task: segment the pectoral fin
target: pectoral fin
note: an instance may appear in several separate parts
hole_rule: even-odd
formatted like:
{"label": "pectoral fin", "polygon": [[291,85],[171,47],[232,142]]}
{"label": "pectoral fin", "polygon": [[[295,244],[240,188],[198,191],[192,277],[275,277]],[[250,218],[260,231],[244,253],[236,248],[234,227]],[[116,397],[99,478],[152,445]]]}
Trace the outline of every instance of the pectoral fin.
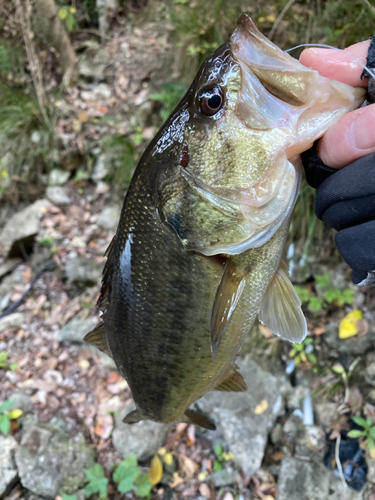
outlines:
{"label": "pectoral fin", "polygon": [[185,415],[187,422],[187,423],[191,423],[197,425],[198,425],[209,430],[216,430],[216,425],[205,415],[199,412],[194,411],[194,410],[190,409],[186,410],[184,415]]}
{"label": "pectoral fin", "polygon": [[262,305],[258,315],[259,320],[275,334],[282,338],[294,343],[301,343],[307,334],[307,326],[305,318],[301,308],[301,303],[295,290],[289,279],[287,266],[283,261],[279,269],[270,284],[263,299]]}
{"label": "pectoral fin", "polygon": [[219,285],[216,294],[211,317],[211,349],[213,358],[215,361],[216,354],[222,338],[229,325],[238,302],[244,289],[245,281],[245,277],[242,270],[238,271],[234,265],[228,260],[225,265],[224,271]]}
{"label": "pectoral fin", "polygon": [[83,340],[93,345],[106,354],[112,358],[113,358],[112,354],[109,347],[107,340],[106,332],[104,326],[104,322],[101,322],[90,332],[85,336]]}
{"label": "pectoral fin", "polygon": [[247,390],[247,386],[244,380],[242,375],[237,371],[237,367],[233,367],[229,373],[215,388],[214,390],[222,391],[235,392],[243,392]]}

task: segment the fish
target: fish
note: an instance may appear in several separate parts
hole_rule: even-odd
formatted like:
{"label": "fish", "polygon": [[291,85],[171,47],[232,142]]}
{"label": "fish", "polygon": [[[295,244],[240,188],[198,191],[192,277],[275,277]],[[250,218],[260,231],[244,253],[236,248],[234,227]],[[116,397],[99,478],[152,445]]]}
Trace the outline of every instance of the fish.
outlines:
{"label": "fish", "polygon": [[262,35],[248,15],[242,14],[230,39],[204,61],[187,92],[146,149],[136,169],[125,198],[117,231],[107,251],[98,306],[102,313],[102,321],[84,338],[113,358],[120,373],[128,382],[136,407],[123,421],[129,424],[148,419],[160,422],[191,422],[210,429],[216,428],[209,417],[189,407],[209,391],[246,391],[247,386],[235,363],[241,347],[257,316],[273,333],[291,342],[301,342],[308,332],[300,301],[290,281],[287,267],[282,257],[293,209],[300,189],[302,170],[299,154],[309,148],[342,115],[360,106],[365,98],[365,91],[322,77],[315,71],[303,66]]}

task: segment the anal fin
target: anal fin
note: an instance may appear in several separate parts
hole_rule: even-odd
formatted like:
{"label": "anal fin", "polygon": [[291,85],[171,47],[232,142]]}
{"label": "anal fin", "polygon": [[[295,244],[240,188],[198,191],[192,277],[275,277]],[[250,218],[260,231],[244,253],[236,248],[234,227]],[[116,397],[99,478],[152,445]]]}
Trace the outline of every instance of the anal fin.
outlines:
{"label": "anal fin", "polygon": [[237,371],[236,367],[233,367],[229,373],[225,377],[214,389],[218,391],[239,392],[243,392],[247,390],[247,386],[242,375]]}
{"label": "anal fin", "polygon": [[186,418],[187,423],[198,425],[209,430],[216,430],[216,426],[207,416],[202,413],[189,409],[187,409],[184,414]]}
{"label": "anal fin", "polygon": [[218,348],[220,344],[221,340],[229,325],[236,307],[243,291],[245,283],[245,277],[242,270],[238,271],[231,261],[227,259],[220,283],[217,290],[211,316],[211,348],[213,359],[215,359]]}
{"label": "anal fin", "polygon": [[106,354],[112,358],[113,357],[108,344],[106,333],[104,325],[104,321],[96,325],[94,329],[85,336],[83,340],[93,345]]}
{"label": "anal fin", "polygon": [[134,424],[142,420],[144,420],[144,418],[141,412],[137,409],[134,410],[129,413],[129,414],[124,417],[123,422],[132,425],[130,424]]}
{"label": "anal fin", "polygon": [[289,278],[287,265],[282,261],[280,267],[268,287],[261,306],[258,316],[259,320],[275,334],[282,338],[294,343],[301,343],[307,335],[307,327],[306,320],[301,308],[301,303],[297,294]]}

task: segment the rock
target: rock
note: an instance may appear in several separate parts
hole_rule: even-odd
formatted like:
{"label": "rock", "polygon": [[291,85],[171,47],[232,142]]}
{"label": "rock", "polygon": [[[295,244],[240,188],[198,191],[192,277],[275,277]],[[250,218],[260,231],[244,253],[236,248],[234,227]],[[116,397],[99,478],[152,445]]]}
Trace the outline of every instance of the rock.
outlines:
{"label": "rock", "polygon": [[9,329],[15,328],[20,326],[23,325],[23,324],[25,320],[24,313],[13,313],[0,319],[0,332]]}
{"label": "rock", "polygon": [[23,410],[23,414],[31,413],[33,410],[33,403],[31,397],[24,392],[20,390],[15,390],[8,399],[13,401],[12,405],[10,406],[10,410],[17,409]]}
{"label": "rock", "polygon": [[303,405],[303,401],[305,398],[309,393],[309,388],[301,385],[297,385],[299,386],[295,387],[288,399],[287,404],[288,408],[292,410],[297,409],[301,409],[302,411]]}
{"label": "rock", "polygon": [[38,235],[40,219],[47,209],[50,204],[48,200],[43,199],[37,201],[31,205],[13,215],[9,220],[0,234],[0,239],[2,250],[1,254],[4,256],[13,257],[22,256],[22,250],[28,252],[32,247],[36,235]]}
{"label": "rock", "polygon": [[93,93],[96,99],[102,99],[106,100],[110,98],[112,96],[112,92],[110,88],[107,84],[103,83],[101,83],[94,88]]}
{"label": "rock", "polygon": [[325,447],[326,442],[326,438],[324,430],[317,426],[312,425],[305,427],[305,444],[309,449],[315,453],[322,455],[322,459],[323,458]]}
{"label": "rock", "polygon": [[114,206],[109,206],[104,208],[99,217],[97,221],[98,226],[104,229],[111,230],[116,230],[119,220],[121,210],[120,207]]}
{"label": "rock", "polygon": [[208,483],[211,479],[214,483],[215,487],[222,487],[231,485],[236,483],[237,481],[237,474],[235,470],[231,468],[227,469],[224,469],[220,471],[215,472],[207,477],[206,480]]}
{"label": "rock", "polygon": [[279,444],[282,442],[283,434],[283,428],[281,424],[279,423],[277,423],[272,430],[271,435],[271,441],[274,445],[278,445]]}
{"label": "rock", "polygon": [[59,342],[65,342],[63,341],[82,343],[85,335],[94,328],[96,322],[91,321],[87,320],[73,319],[70,321],[60,329],[59,336]]}
{"label": "rock", "polygon": [[49,172],[48,181],[49,186],[60,186],[66,183],[70,176],[70,172],[69,172],[59,169],[55,168],[57,169],[53,169]]}
{"label": "rock", "polygon": [[6,437],[0,434],[0,498],[3,498],[8,491],[12,488],[17,481],[18,477],[18,473],[14,459],[14,455],[15,451],[18,447],[17,441],[10,435]]}
{"label": "rock", "polygon": [[321,403],[316,405],[315,408],[316,415],[318,424],[324,427],[327,433],[331,429],[331,422],[335,419],[337,410],[337,405],[334,403],[325,402],[327,403]]}
{"label": "rock", "polygon": [[[240,371],[249,387],[248,391],[240,393],[214,391],[207,394],[198,402],[198,406],[213,418],[220,428],[229,447],[230,451],[234,453],[235,459],[242,468],[246,475],[251,476],[260,467],[263,457],[269,431],[273,426],[277,416],[281,413],[283,406],[283,401],[279,390],[280,380],[259,367],[249,356],[238,362]],[[267,400],[268,406],[263,413],[259,414],[254,413],[256,407],[260,404],[262,400]]]}
{"label": "rock", "polygon": [[103,265],[98,263],[93,259],[82,257],[76,257],[66,261],[65,270],[68,280],[68,284],[80,287],[84,287],[100,286]]}
{"label": "rock", "polygon": [[359,500],[363,498],[361,494],[351,489],[346,487],[329,471],[321,464],[313,461],[309,462],[290,457],[284,457],[281,464],[281,468],[278,481],[276,500]]}
{"label": "rock", "polygon": [[99,14],[98,16],[99,28],[101,34],[106,35],[109,27],[108,18],[108,14],[114,15],[119,6],[118,0],[97,0],[96,2],[97,10]]}
{"label": "rock", "polygon": [[80,59],[78,65],[80,75],[90,79],[101,81],[105,80],[104,79],[104,72],[106,67],[111,60],[111,56],[109,52],[104,48],[97,50],[92,49],[87,51]]}
{"label": "rock", "polygon": [[366,462],[368,467],[367,476],[367,480],[373,483],[375,483],[375,460],[368,456],[368,453],[366,456]]}
{"label": "rock", "polygon": [[135,404],[127,407],[118,414],[115,419],[115,429],[112,435],[112,442],[117,451],[124,457],[126,457],[134,453],[140,461],[145,460],[153,456],[156,452],[165,442],[166,438],[171,426],[166,424],[162,424],[148,420],[143,421],[130,425],[122,422],[123,418],[129,413],[135,409]]}
{"label": "rock", "polygon": [[0,265],[0,278],[4,277],[6,275],[15,269],[18,265],[22,263],[22,259],[20,258],[12,258],[14,259],[9,259],[4,262],[4,263]]}
{"label": "rock", "polygon": [[98,157],[95,163],[91,177],[94,182],[102,181],[109,174],[111,167],[111,159],[108,154],[104,153],[103,153],[98,156]]}
{"label": "rock", "polygon": [[37,495],[53,498],[61,492],[72,494],[84,485],[86,478],[84,470],[94,465],[94,451],[85,445],[83,436],[79,435],[72,439],[68,439],[64,426],[59,425],[58,421],[47,424],[38,423],[36,416],[27,416],[24,420],[21,444],[17,450],[15,456],[21,482],[23,486]]}
{"label": "rock", "polygon": [[28,283],[24,275],[24,269],[16,269],[13,273],[3,279],[0,285],[0,299],[11,293],[16,285],[24,286]]}
{"label": "rock", "polygon": [[59,206],[70,204],[72,200],[71,199],[66,192],[66,191],[63,187],[57,186],[49,186],[46,191],[46,194],[48,198],[54,205]]}
{"label": "rock", "polygon": [[333,322],[327,323],[324,339],[330,347],[342,354],[360,355],[371,349],[374,350],[375,346],[375,326],[374,322],[369,322],[369,331],[362,337],[355,336],[347,339],[340,339],[338,336],[338,324]]}

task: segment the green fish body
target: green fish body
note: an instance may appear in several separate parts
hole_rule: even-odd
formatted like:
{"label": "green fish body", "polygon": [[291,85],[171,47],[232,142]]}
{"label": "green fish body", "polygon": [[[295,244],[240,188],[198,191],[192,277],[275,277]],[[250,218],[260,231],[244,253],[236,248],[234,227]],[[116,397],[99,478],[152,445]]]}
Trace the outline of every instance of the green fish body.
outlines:
{"label": "green fish body", "polygon": [[210,390],[243,391],[246,385],[235,364],[243,341],[257,317],[277,335],[294,342],[301,342],[307,331],[299,300],[289,280],[286,266],[281,261],[293,208],[297,197],[302,175],[298,155],[312,144],[338,117],[360,105],[364,97],[362,91],[325,78],[302,66],[262,36],[248,16],[243,14],[231,39],[204,62],[187,93],[146,150],[137,168],[126,196],[116,234],[108,250],[99,305],[104,319],[85,339],[113,357],[120,373],[128,381],[137,409],[125,418],[129,424],[147,418],[160,422],[188,421],[213,428],[211,421],[189,409],[191,404]]}

